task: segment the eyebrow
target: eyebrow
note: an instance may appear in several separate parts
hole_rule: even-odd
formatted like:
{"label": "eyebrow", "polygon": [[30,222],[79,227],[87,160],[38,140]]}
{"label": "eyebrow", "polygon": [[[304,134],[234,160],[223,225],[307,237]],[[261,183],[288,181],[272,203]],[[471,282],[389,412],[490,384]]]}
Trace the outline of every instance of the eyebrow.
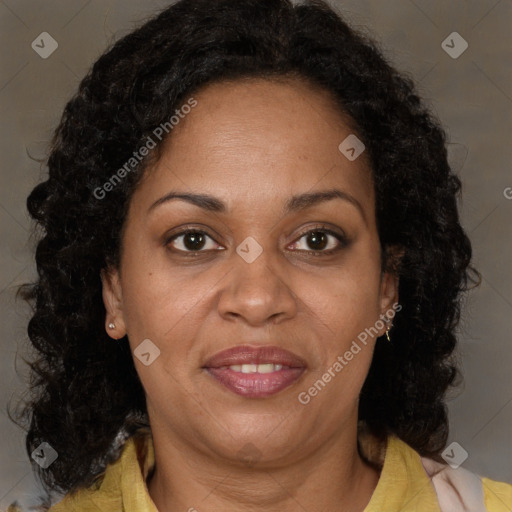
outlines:
{"label": "eyebrow", "polygon": [[[353,205],[360,213],[366,224],[367,219],[363,208],[358,200],[348,193],[338,189],[332,189],[323,191],[299,194],[291,197],[286,203],[283,210],[285,215],[303,210],[324,202],[336,199],[340,199]],[[218,213],[224,213],[228,210],[226,204],[216,197],[206,194],[190,193],[171,191],[153,203],[148,210],[148,214],[157,207],[170,201],[179,200],[185,201],[207,211]]]}

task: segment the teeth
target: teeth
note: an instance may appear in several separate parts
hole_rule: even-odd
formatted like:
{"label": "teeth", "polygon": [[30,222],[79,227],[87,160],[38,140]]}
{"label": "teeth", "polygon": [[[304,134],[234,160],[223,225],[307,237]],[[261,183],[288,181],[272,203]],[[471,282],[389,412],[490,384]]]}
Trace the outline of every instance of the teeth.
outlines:
{"label": "teeth", "polygon": [[284,366],[279,364],[265,363],[267,364],[252,364],[232,365],[228,367],[233,371],[239,372],[247,374],[248,373],[270,373],[281,370]]}
{"label": "teeth", "polygon": [[250,364],[244,364],[242,365],[241,366],[241,372],[244,373],[254,373],[258,371],[258,366],[260,365]]}

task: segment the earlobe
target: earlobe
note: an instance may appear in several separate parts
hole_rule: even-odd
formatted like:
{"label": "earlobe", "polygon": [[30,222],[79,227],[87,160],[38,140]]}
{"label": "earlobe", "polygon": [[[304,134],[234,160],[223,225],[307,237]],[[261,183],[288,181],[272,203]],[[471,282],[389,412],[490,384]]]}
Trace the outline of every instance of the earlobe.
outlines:
{"label": "earlobe", "polygon": [[380,307],[380,317],[384,322],[384,327],[379,336],[386,334],[389,342],[389,334],[388,332],[391,328],[393,324],[393,319],[395,315],[399,297],[398,290],[399,279],[397,275],[393,273],[384,273],[381,284]]}
{"label": "earlobe", "polygon": [[394,306],[392,305],[398,302],[399,296],[398,290],[399,288],[399,278],[396,274],[389,272],[384,274],[381,285],[381,294],[380,298],[381,304],[380,303],[382,315],[383,314]]}
{"label": "earlobe", "polygon": [[119,339],[126,335],[126,331],[123,313],[122,290],[118,271],[115,269],[102,269],[100,273],[102,284],[102,296],[106,312],[105,323],[105,328],[108,335],[114,339]]}
{"label": "earlobe", "polygon": [[[392,318],[394,317],[399,301],[399,275],[398,271],[400,264],[400,262],[404,254],[404,250],[396,247],[391,247],[389,254],[390,261],[388,260],[387,270],[382,277],[380,291],[380,309],[381,317],[390,319],[386,327],[387,328],[392,326]],[[384,330],[381,335],[382,335],[387,331]]]}

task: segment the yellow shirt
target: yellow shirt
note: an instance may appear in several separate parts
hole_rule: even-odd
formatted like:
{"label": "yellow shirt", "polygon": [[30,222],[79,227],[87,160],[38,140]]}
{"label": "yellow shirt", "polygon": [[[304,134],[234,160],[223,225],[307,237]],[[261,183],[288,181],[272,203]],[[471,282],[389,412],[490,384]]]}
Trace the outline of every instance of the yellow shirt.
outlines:
{"label": "yellow shirt", "polygon": [[[371,437],[359,438],[363,456],[379,465],[381,469],[380,478],[372,496],[363,512],[456,512],[485,512],[485,508],[479,507],[477,501],[470,492],[461,496],[452,486],[450,478],[455,474],[455,483],[460,475],[470,475],[478,481],[476,492],[482,494],[482,499],[488,512],[512,512],[512,485],[483,478],[461,469],[452,470],[446,465],[440,475],[449,475],[442,483],[439,476],[432,480],[424,467],[421,456],[408,445],[395,436],[389,436],[385,446],[380,449],[372,444]],[[126,441],[119,459],[108,467],[97,483],[87,489],[82,489],[73,495],[68,494],[61,501],[50,508],[48,512],[159,512],[148,493],[146,479],[155,462],[153,442],[149,431],[142,430]],[[11,506],[8,512],[17,510]]]}

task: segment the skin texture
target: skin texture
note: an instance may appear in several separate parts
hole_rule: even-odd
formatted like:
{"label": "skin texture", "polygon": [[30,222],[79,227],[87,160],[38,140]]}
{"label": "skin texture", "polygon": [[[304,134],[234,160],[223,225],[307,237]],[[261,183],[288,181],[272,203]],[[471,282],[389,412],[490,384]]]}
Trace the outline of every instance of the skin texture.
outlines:
{"label": "skin texture", "polygon": [[[115,339],[127,334],[132,351],[147,337],[162,351],[149,367],[133,358],[145,391],[156,453],[156,469],[148,484],[150,495],[160,511],[187,510],[192,507],[202,511],[286,511],[364,510],[378,481],[378,473],[362,461],[357,450],[357,399],[368,371],[376,338],[372,339],[306,406],[298,402],[298,393],[308,390],[365,329],[371,326],[398,301],[397,277],[381,273],[380,247],[376,224],[374,191],[365,153],[351,163],[337,147],[352,132],[328,93],[300,81],[280,82],[255,79],[209,85],[193,96],[199,104],[174,129],[159,160],[147,173],[132,197],[124,231],[121,265],[102,276],[107,332]],[[296,383],[269,398],[246,399],[224,388],[202,368],[207,359],[219,351],[242,344],[279,346],[294,352],[307,362],[307,369]],[[362,211],[349,201],[334,198],[284,216],[284,204],[293,195],[333,189],[340,189],[358,201]],[[209,212],[182,200],[168,201],[147,212],[152,204],[170,191],[212,194],[226,204],[226,212]],[[324,251],[340,246],[338,253],[313,255],[306,233],[320,225],[347,234],[346,247],[329,234]],[[187,257],[184,237],[165,242],[185,226],[207,232],[201,254]],[[235,250],[250,235],[264,250],[254,262],[248,264]],[[257,463],[249,467],[238,452],[249,444],[257,449]],[[117,328],[107,329],[111,321]]]}

